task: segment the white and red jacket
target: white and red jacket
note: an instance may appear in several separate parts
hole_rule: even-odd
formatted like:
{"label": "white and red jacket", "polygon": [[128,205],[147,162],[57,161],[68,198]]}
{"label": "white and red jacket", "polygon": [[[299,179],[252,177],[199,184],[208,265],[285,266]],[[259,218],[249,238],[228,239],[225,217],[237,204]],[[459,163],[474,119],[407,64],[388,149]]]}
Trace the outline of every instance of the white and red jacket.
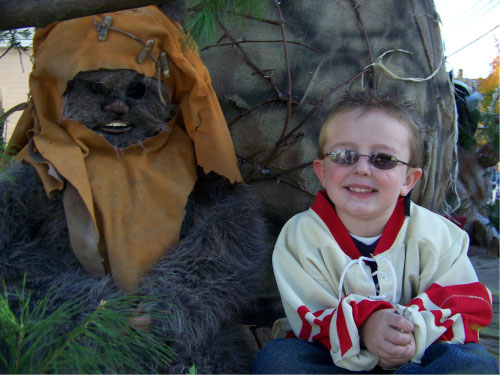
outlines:
{"label": "white and red jacket", "polygon": [[[466,233],[446,219],[405,199],[400,199],[380,238],[371,258],[363,257],[337,215],[333,206],[324,191],[319,193],[310,209],[291,218],[285,225],[278,238],[273,255],[273,266],[275,276],[287,318],[278,320],[272,331],[277,338],[292,330],[296,336],[309,341],[319,341],[329,350],[335,365],[351,370],[369,370],[377,365],[379,358],[361,346],[358,329],[375,310],[393,307],[413,322],[416,352],[411,361],[420,362],[426,348],[436,341],[455,343],[478,342],[480,328],[487,326],[492,318],[491,293],[481,284],[467,255],[469,240]],[[377,262],[378,292],[368,262]]]}

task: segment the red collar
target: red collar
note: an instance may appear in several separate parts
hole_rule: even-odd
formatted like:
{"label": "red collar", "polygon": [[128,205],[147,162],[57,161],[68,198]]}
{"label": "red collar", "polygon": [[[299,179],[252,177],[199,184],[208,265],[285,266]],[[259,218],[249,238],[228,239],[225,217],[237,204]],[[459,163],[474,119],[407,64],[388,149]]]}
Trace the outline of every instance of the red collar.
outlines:
{"label": "red collar", "polygon": [[[327,226],[336,241],[344,252],[354,260],[362,256],[349,233],[335,211],[334,205],[329,199],[325,190],[318,192],[311,208],[317,213]],[[409,216],[409,200],[404,197],[399,197],[395,208],[387,223],[374,251],[374,255],[382,253],[390,248],[394,242],[405,220],[405,216]]]}

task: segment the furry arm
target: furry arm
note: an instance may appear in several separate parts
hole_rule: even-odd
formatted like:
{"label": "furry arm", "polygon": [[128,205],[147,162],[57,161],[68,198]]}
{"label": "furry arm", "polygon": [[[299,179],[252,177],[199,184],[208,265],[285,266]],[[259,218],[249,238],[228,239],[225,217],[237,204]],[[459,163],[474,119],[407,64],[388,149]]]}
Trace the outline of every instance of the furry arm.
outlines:
{"label": "furry arm", "polygon": [[80,265],[71,250],[61,194],[56,192],[49,200],[34,168],[26,164],[12,161],[0,176],[0,276],[6,283],[8,291],[20,288],[26,275],[25,287],[33,293],[32,302],[44,297],[50,289],[59,291],[53,301],[55,309],[61,303],[71,299],[92,310],[96,307],[101,299],[107,300],[121,294],[114,284],[111,277],[97,278],[89,276]]}
{"label": "furry arm", "polygon": [[177,338],[185,349],[192,350],[218,333],[220,329],[235,322],[238,312],[256,298],[266,269],[269,265],[270,245],[267,235],[267,230],[257,198],[247,184],[231,184],[225,179],[212,173],[208,175],[201,174],[189,200],[180,243],[166,256],[152,268],[150,273],[143,281],[142,293],[166,296],[162,307],[171,318],[164,329]]}

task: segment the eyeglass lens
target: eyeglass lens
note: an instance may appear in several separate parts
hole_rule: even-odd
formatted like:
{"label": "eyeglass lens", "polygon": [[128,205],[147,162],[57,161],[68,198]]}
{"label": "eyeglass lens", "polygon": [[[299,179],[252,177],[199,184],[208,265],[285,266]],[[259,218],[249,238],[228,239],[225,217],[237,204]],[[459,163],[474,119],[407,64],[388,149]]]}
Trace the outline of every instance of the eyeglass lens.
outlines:
{"label": "eyeglass lens", "polygon": [[[381,153],[374,153],[370,155],[361,155],[354,151],[348,150],[334,150],[331,152],[326,154],[330,156],[332,161],[338,164],[345,165],[353,165],[359,160],[360,156],[367,156],[370,164],[379,169],[386,170],[394,168],[400,161],[395,157],[389,154]],[[400,163],[407,164],[402,162]]]}

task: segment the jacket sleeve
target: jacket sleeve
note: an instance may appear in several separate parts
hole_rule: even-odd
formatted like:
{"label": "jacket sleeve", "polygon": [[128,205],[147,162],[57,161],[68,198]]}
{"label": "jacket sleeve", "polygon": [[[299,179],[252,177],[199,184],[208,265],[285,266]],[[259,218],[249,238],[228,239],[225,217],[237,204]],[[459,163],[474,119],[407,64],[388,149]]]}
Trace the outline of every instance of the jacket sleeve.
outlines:
{"label": "jacket sleeve", "polygon": [[[425,350],[436,341],[442,341],[455,344],[478,342],[480,329],[488,325],[492,319],[492,301],[490,291],[479,282],[474,269],[467,255],[469,242],[467,234],[462,231],[448,248],[440,249],[438,261],[423,263],[420,275],[420,292],[404,306],[398,306],[407,318],[411,320],[415,326],[416,353],[411,361],[420,362]],[[421,252],[430,251],[431,246],[420,244]]]}
{"label": "jacket sleeve", "polygon": [[331,272],[327,270],[319,250],[315,247],[318,242],[314,238],[318,233],[312,234],[313,228],[297,227],[297,223],[289,222],[283,229],[277,241],[273,255],[273,266],[276,280],[288,322],[280,320],[272,332],[276,335],[278,326],[282,326],[282,336],[288,328],[293,331],[293,335],[310,342],[315,341],[322,343],[330,352],[334,363],[338,366],[354,371],[371,370],[378,362],[379,358],[361,346],[358,329],[374,311],[385,308],[393,308],[391,303],[384,301],[374,301],[356,294],[351,294],[338,301],[338,278],[331,279]]}

